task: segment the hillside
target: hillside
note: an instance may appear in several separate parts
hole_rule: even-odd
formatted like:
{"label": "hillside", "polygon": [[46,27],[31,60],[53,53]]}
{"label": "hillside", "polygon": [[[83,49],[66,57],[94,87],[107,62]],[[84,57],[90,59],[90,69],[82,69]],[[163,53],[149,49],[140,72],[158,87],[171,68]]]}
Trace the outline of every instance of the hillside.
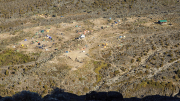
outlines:
{"label": "hillside", "polygon": [[[71,93],[78,95],[84,95],[92,91],[103,92],[115,91],[121,93],[124,98],[130,98],[134,97],[140,99],[146,96],[158,95],[160,96],[179,97],[180,81],[180,24],[180,2],[177,0],[146,0],[112,0],[100,1],[102,0],[92,1],[82,0],[78,1],[74,0],[72,1],[56,0],[52,3],[51,0],[39,1],[35,2],[17,0],[1,0],[1,16],[0,20],[1,25],[0,44],[0,95],[3,97],[13,95],[24,90],[28,90],[37,93],[43,97],[50,93],[54,87],[57,87]],[[167,23],[162,25],[157,22],[160,20],[167,20]],[[12,12],[14,8],[20,9],[16,11]],[[18,4],[22,6],[14,6]],[[5,5],[10,5],[6,7]]]}

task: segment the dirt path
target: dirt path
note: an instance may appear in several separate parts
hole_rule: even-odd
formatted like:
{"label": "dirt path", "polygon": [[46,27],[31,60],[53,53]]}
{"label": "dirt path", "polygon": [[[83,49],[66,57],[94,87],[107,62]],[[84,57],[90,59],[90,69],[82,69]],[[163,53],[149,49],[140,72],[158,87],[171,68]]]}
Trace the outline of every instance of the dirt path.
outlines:
{"label": "dirt path", "polygon": [[177,60],[170,63],[168,63],[162,67],[156,70],[155,69],[153,73],[155,73],[153,75],[149,75],[148,78],[151,78],[152,77],[161,71],[166,69],[174,63],[178,61],[180,61],[180,59]]}
{"label": "dirt path", "polygon": [[35,63],[35,61],[31,61],[33,62],[30,62],[22,64],[12,65],[4,66],[0,67],[2,69],[8,69],[8,67],[12,66],[17,67],[22,65],[27,66],[36,64]]}

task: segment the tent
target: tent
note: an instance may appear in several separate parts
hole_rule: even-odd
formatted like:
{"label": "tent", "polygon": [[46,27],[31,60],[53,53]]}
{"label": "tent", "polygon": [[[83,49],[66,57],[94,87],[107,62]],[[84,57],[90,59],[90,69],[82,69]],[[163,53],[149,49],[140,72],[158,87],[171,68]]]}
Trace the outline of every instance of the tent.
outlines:
{"label": "tent", "polygon": [[44,33],[44,30],[41,30],[41,33]]}
{"label": "tent", "polygon": [[81,38],[85,38],[85,35],[82,34],[80,37]]}
{"label": "tent", "polygon": [[119,38],[122,38],[122,36],[119,36]]}
{"label": "tent", "polygon": [[23,40],[26,41],[27,41],[27,39]]}
{"label": "tent", "polygon": [[39,42],[38,45],[41,45]]}
{"label": "tent", "polygon": [[84,36],[86,33],[86,31],[84,31]]}
{"label": "tent", "polygon": [[68,51],[65,52],[68,53]]}
{"label": "tent", "polygon": [[49,29],[47,29],[46,32],[49,33]]}
{"label": "tent", "polygon": [[167,24],[167,20],[159,20],[158,23],[163,24]]}

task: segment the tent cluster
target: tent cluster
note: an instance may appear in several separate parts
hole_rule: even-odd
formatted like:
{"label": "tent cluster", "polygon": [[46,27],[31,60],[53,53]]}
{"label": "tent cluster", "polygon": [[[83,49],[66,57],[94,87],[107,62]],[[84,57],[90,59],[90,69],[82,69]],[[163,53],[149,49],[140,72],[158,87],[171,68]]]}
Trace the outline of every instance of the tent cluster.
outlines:
{"label": "tent cluster", "polygon": [[118,21],[114,21],[114,24],[117,25],[119,25],[117,24],[121,21],[119,19]]}
{"label": "tent cluster", "polygon": [[105,49],[108,44],[107,43],[103,43],[102,45]]}
{"label": "tent cluster", "polygon": [[49,27],[48,29],[39,31],[42,33],[46,32],[49,33],[50,29]]}
{"label": "tent cluster", "polygon": [[[51,41],[52,42],[53,41],[52,37],[46,34],[47,33],[49,33],[51,29],[49,27],[48,29],[42,30],[40,30],[37,32],[35,34],[32,38],[32,41],[31,39],[30,44],[37,44],[36,48],[37,46],[38,48],[47,50],[48,49],[44,48],[48,46],[42,43],[46,40],[47,40],[47,42]],[[28,47],[28,45],[24,45],[27,43],[24,43],[30,41],[28,39],[24,39],[25,42],[18,44],[22,47],[20,48]],[[38,41],[37,39],[39,38],[43,38],[42,41]],[[16,48],[14,45],[13,48]]]}
{"label": "tent cluster", "polygon": [[125,38],[125,36],[119,36],[119,38]]}
{"label": "tent cluster", "polygon": [[[80,34],[79,38],[76,39],[82,39],[86,37],[84,36],[88,33],[90,33],[90,31],[89,30],[85,30],[82,32],[77,30],[76,33]],[[92,31],[91,30],[91,32],[92,32]]]}

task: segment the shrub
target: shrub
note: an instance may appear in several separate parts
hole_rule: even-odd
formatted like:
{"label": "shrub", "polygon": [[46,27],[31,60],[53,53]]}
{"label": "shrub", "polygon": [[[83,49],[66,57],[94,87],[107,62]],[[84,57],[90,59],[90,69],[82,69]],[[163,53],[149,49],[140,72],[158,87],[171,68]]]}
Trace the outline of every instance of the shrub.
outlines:
{"label": "shrub", "polygon": [[119,70],[115,70],[117,71],[114,71],[114,74],[115,76],[120,73]]}
{"label": "shrub", "polygon": [[164,58],[161,58],[162,61],[164,61]]}
{"label": "shrub", "polygon": [[84,78],[79,78],[80,81],[85,80]]}
{"label": "shrub", "polygon": [[170,88],[173,87],[173,83],[172,82],[168,82],[166,85],[166,87]]}
{"label": "shrub", "polygon": [[180,75],[180,69],[176,71],[176,74]]}
{"label": "shrub", "polygon": [[40,87],[42,85],[40,81],[39,84]]}
{"label": "shrub", "polygon": [[153,60],[156,60],[156,57],[154,55]]}
{"label": "shrub", "polygon": [[145,56],[147,56],[147,53],[144,53]]}
{"label": "shrub", "polygon": [[121,69],[124,73],[126,70],[125,68],[121,68]]}
{"label": "shrub", "polygon": [[7,69],[5,72],[5,75],[9,76],[7,75],[9,75],[9,71]]}
{"label": "shrub", "polygon": [[42,86],[46,89],[49,87],[46,85]]}
{"label": "shrub", "polygon": [[145,68],[149,68],[148,64],[147,66],[146,64]]}
{"label": "shrub", "polygon": [[83,92],[85,92],[85,93],[89,91],[89,88],[85,87],[83,88]]}
{"label": "shrub", "polygon": [[18,84],[21,84],[21,82],[18,82]]}
{"label": "shrub", "polygon": [[135,62],[134,61],[134,59],[131,59],[131,63]]}
{"label": "shrub", "polygon": [[163,67],[163,63],[159,65],[161,66],[159,67]]}
{"label": "shrub", "polygon": [[10,67],[8,67],[9,70],[13,70],[12,69],[11,65]]}
{"label": "shrub", "polygon": [[44,90],[43,92],[44,94],[48,93],[48,90]]}
{"label": "shrub", "polygon": [[147,70],[144,72],[147,74],[149,74],[149,71]]}
{"label": "shrub", "polygon": [[162,79],[166,79],[165,75],[164,77],[163,75]]}
{"label": "shrub", "polygon": [[139,57],[138,59],[137,57],[137,62],[141,62],[141,57]]}
{"label": "shrub", "polygon": [[174,79],[178,79],[178,76],[176,75],[175,74]]}
{"label": "shrub", "polygon": [[153,45],[152,50],[155,50],[157,48],[154,46]]}
{"label": "shrub", "polygon": [[25,73],[26,71],[27,73],[28,69],[26,67],[23,69]]}
{"label": "shrub", "polygon": [[171,57],[173,57],[173,54],[168,55]]}

